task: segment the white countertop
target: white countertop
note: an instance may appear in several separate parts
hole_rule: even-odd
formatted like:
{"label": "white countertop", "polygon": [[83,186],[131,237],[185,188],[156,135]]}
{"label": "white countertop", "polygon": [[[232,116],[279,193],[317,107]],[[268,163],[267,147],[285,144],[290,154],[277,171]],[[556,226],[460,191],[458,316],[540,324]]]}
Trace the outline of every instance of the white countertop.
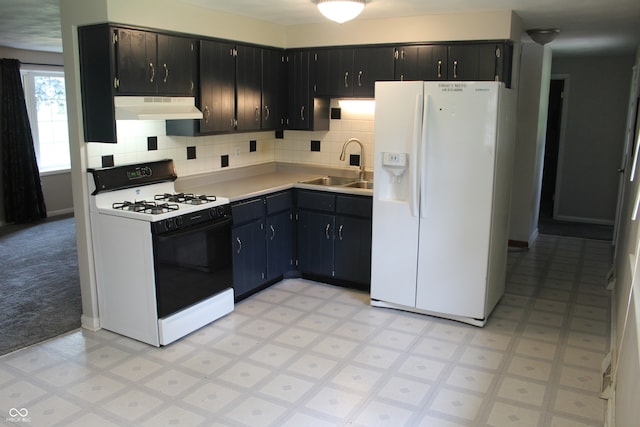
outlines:
{"label": "white countertop", "polygon": [[299,183],[302,181],[328,175],[353,177],[356,181],[358,174],[358,170],[292,164],[272,163],[267,164],[234,169],[227,171],[219,171],[208,174],[179,178],[175,183],[176,190],[191,193],[213,195],[228,198],[231,202],[294,188],[303,188],[307,189],[357,195],[372,196],[373,190],[365,189],[335,186],[325,186]]}

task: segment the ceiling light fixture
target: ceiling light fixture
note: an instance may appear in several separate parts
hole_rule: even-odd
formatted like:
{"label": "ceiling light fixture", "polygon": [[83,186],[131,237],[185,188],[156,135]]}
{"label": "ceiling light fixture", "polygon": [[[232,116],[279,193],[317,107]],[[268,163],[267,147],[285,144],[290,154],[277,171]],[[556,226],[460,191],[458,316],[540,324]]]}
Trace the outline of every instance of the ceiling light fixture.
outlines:
{"label": "ceiling light fixture", "polygon": [[362,11],[364,9],[366,0],[311,0],[318,5],[317,6],[320,12],[329,19],[338,23],[343,23],[353,19],[359,15]]}
{"label": "ceiling light fixture", "polygon": [[541,45],[544,45],[552,41],[556,38],[560,31],[559,29],[530,29],[526,31],[533,41]]}

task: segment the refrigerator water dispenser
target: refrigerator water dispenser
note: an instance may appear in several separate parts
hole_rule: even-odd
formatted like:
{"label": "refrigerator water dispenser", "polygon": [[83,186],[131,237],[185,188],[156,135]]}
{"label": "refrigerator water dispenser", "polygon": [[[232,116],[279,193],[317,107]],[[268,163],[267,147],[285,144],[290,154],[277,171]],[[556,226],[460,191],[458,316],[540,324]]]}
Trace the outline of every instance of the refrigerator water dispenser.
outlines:
{"label": "refrigerator water dispenser", "polygon": [[408,153],[401,153],[383,152],[382,155],[382,165],[384,169],[391,173],[390,182],[393,183],[400,183],[400,177],[405,173],[408,166]]}

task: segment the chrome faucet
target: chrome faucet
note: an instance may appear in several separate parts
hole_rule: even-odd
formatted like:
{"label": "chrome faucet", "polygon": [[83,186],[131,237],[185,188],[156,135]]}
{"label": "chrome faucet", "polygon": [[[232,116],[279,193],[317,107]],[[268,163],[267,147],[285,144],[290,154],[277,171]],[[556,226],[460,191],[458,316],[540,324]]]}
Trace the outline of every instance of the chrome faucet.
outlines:
{"label": "chrome faucet", "polygon": [[364,164],[364,147],[362,143],[359,139],[355,138],[349,138],[343,145],[342,150],[340,156],[340,160],[343,161],[345,160],[347,146],[352,142],[355,142],[359,144],[361,152],[360,155],[360,166],[359,179],[364,180],[365,171]]}

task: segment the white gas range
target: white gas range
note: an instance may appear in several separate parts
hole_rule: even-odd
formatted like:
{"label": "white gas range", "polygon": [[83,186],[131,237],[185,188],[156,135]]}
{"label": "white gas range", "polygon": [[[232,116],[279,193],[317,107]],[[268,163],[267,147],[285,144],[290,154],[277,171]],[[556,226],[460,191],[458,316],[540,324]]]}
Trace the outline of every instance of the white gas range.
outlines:
{"label": "white gas range", "polygon": [[231,312],[234,300],[231,255],[231,211],[228,199],[211,195],[186,194],[175,192],[174,182],[177,177],[171,159],[161,161],[89,170],[89,184],[92,191],[90,211],[100,319],[101,327],[156,346],[168,344]]}

